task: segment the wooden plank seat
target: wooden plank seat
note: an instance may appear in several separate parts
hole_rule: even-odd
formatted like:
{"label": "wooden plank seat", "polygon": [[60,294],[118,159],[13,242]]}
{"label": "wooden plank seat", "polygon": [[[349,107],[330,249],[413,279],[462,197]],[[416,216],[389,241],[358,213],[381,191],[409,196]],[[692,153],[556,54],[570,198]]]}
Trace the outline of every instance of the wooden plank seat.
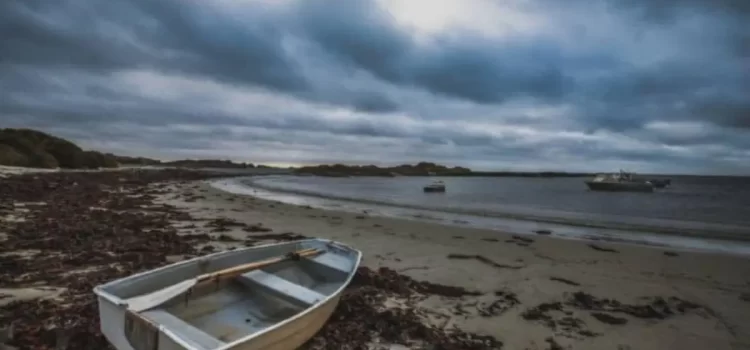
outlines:
{"label": "wooden plank seat", "polygon": [[168,312],[162,310],[156,309],[142,312],[142,316],[163,326],[196,348],[206,350],[215,349],[227,344],[184,321]]}
{"label": "wooden plank seat", "polygon": [[282,278],[273,274],[260,270],[255,270],[237,277],[242,284],[252,288],[260,286],[285,299],[297,304],[301,304],[305,306],[313,305],[319,301],[323,300],[326,296],[315,291]]}

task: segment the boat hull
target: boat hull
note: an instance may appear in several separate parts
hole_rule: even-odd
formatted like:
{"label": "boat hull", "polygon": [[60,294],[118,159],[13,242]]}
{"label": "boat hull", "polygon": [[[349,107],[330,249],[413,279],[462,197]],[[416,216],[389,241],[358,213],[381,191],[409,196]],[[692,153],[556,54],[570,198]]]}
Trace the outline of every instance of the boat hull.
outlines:
{"label": "boat hull", "polygon": [[670,179],[666,179],[664,180],[649,180],[654,187],[657,188],[665,188],[670,185],[671,185],[671,181]]}
{"label": "boat hull", "polygon": [[[322,328],[337,306],[341,293],[351,280],[361,260],[360,252],[335,242],[313,239],[216,253],[156,269],[98,286],[94,290],[98,297],[101,330],[110,343],[118,350],[195,350],[218,349],[225,350],[296,349],[310,339]],[[195,290],[196,297],[189,302],[180,300],[155,311],[146,311],[140,314],[158,313],[167,320],[153,327],[153,318],[147,319],[135,316],[128,310],[127,299],[145,291],[157,290],[193,275],[219,270],[234,266],[247,260],[246,254],[267,255],[254,257],[251,261],[311,247],[318,248],[324,246],[339,254],[333,260],[344,263],[336,270],[339,281],[326,285],[324,280],[309,281],[309,275],[317,276],[336,267],[331,260],[321,261],[327,265],[321,267],[319,263],[310,261],[280,263],[260,273],[278,280],[280,276],[289,281],[294,281],[295,276],[307,278],[308,292],[326,294],[308,304],[293,303],[288,300],[272,300],[269,296],[278,297],[262,286],[254,285],[243,285],[229,281],[226,285],[205,287],[211,292],[201,297],[203,291]],[[263,317],[248,316],[248,303],[259,306],[251,312]],[[311,269],[312,264],[320,268],[310,275],[302,273]],[[301,264],[307,264],[306,269],[296,269]],[[252,293],[253,297],[245,297],[245,293]]]}
{"label": "boat hull", "polygon": [[586,181],[586,184],[590,190],[595,191],[618,192],[653,192],[654,188],[653,185],[647,183],[627,182],[608,182]]}
{"label": "boat hull", "polygon": [[427,186],[423,188],[424,192],[432,193],[445,192],[447,192],[446,191],[445,187],[431,187]]}

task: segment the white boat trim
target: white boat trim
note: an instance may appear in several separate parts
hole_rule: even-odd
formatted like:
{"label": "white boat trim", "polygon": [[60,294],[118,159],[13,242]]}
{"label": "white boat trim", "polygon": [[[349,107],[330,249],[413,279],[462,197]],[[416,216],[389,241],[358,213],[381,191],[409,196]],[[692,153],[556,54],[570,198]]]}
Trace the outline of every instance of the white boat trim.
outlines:
{"label": "white boat trim", "polygon": [[[232,347],[249,341],[280,328],[312,312],[319,307],[329,301],[340,296],[344,289],[349,285],[361,263],[362,257],[362,252],[346,245],[327,239],[308,239],[298,241],[299,243],[310,242],[324,242],[331,248],[355,252],[356,258],[347,278],[338,289],[331,293],[323,299],[306,308],[301,312],[293,316],[260,331],[228,343],[212,350],[231,350]],[[94,287],[94,293],[98,296],[114,304],[123,308],[127,308],[127,302],[103,290],[109,286],[120,282],[121,280],[133,278],[191,263],[204,259],[229,253],[227,251],[222,251],[168,265],[154,269],[145,271]],[[179,345],[189,350],[205,350],[207,349],[196,348],[189,342],[163,325],[159,324],[157,329]],[[247,250],[254,249],[261,249],[278,245],[278,243],[270,243],[246,248]],[[242,250],[238,249],[231,252],[237,252]]]}

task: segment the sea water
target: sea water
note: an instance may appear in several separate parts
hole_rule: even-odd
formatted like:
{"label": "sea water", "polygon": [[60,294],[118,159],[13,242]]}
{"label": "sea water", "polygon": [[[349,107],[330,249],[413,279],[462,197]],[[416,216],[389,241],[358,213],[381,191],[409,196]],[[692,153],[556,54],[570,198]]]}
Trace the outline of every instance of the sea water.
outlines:
{"label": "sea water", "polygon": [[[548,230],[557,236],[581,239],[606,240],[691,249],[701,249],[744,254],[750,252],[750,243],[750,179],[737,177],[672,177],[673,185],[665,189],[657,189],[654,193],[598,192],[588,190],[581,178],[461,177],[393,177],[361,177],[339,178],[307,176],[262,176],[215,181],[214,186],[233,192],[248,194],[289,203],[325,208],[428,221],[444,224],[486,228],[518,233],[533,233],[540,230]],[[434,179],[446,182],[447,193],[423,193],[422,188]]]}

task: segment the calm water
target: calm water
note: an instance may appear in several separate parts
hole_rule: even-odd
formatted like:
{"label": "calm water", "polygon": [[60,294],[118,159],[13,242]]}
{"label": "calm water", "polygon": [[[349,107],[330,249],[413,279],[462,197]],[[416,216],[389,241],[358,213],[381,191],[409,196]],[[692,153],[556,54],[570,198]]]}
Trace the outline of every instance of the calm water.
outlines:
{"label": "calm water", "polygon": [[596,224],[621,223],[633,225],[649,225],[692,228],[709,227],[720,231],[722,226],[750,233],[750,179],[743,178],[699,177],[673,177],[673,186],[653,193],[614,193],[589,191],[583,182],[584,178],[513,178],[507,177],[485,178],[442,178],[448,189],[446,193],[423,193],[421,187],[431,182],[431,178],[402,177],[390,178],[338,178],[281,176],[255,179],[254,183],[265,188],[329,198],[433,210],[482,216],[512,216],[518,218],[549,219],[577,224]]}

